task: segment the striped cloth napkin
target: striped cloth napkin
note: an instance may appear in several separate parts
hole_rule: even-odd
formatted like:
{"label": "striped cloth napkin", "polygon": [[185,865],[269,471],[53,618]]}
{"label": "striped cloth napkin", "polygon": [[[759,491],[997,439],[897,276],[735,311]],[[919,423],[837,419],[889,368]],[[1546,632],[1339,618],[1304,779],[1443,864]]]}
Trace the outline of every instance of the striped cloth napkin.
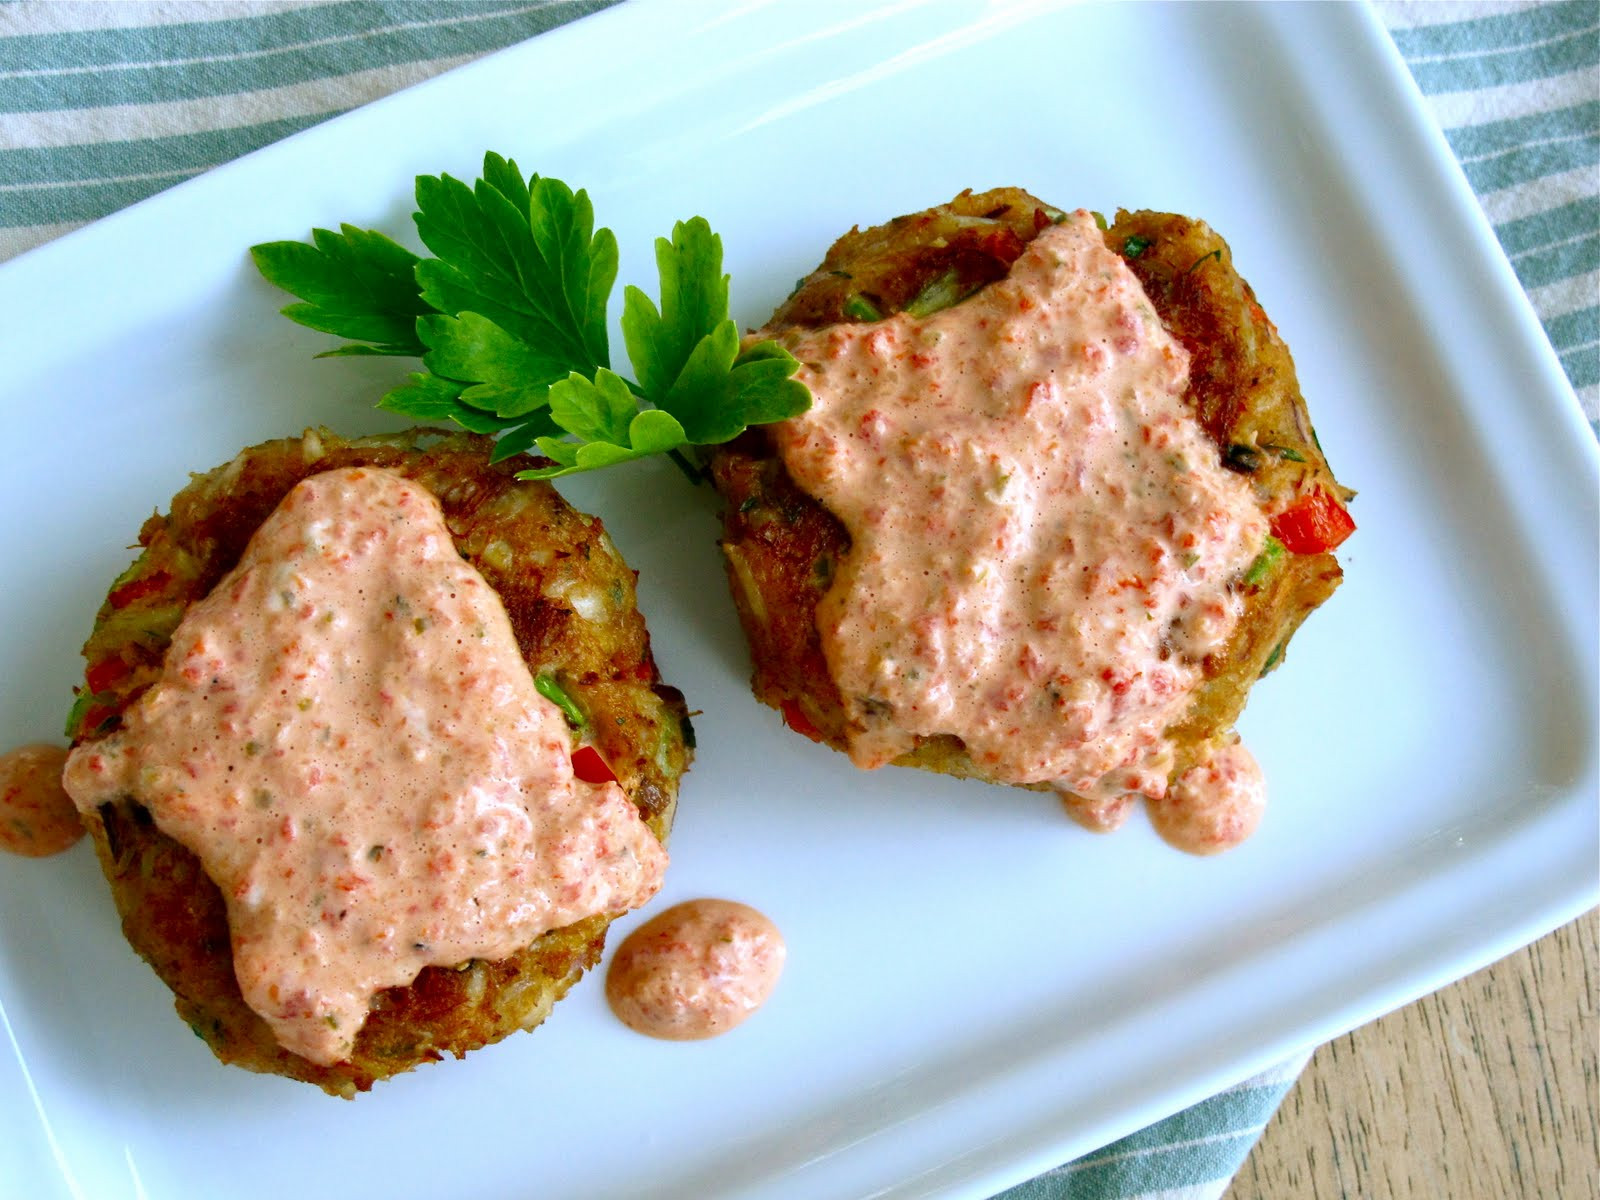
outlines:
{"label": "striped cloth napkin", "polygon": [[[386,0],[100,3],[11,0],[0,5],[0,261],[260,146],[401,88],[606,6],[603,0],[481,0],[470,5],[439,0]],[[1597,433],[1600,367],[1600,2],[1593,0],[1528,5],[1444,0],[1394,0],[1378,9],[1467,174]],[[1302,1058],[1005,1193],[1006,1200],[1208,1200],[1220,1196],[1304,1063]]]}

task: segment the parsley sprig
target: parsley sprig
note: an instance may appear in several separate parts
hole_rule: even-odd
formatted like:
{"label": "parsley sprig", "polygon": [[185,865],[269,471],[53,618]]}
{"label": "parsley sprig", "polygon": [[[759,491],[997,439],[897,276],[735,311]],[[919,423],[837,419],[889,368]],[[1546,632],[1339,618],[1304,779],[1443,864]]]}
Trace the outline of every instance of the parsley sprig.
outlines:
{"label": "parsley sprig", "polygon": [[372,355],[420,357],[425,368],[383,396],[378,407],[423,421],[450,420],[473,432],[498,433],[496,461],[535,448],[555,465],[519,473],[522,478],[550,478],[667,452],[688,469],[682,447],[723,443],[750,426],[790,418],[810,407],[810,392],[793,376],[798,362],[771,340],[743,347],[729,308],[721,240],[701,216],[676,224],[669,239],[656,240],[660,306],[638,287],[626,287],[621,326],[635,381],[611,370],[607,329],[608,303],[619,265],[615,236],[595,227],[589,196],[549,177],[523,177],[515,162],[489,152],[480,179],[471,186],[446,174],[417,177],[415,224],[432,258],[419,257],[381,233],[343,225],[338,232],[314,228],[311,243],[279,241],[251,247],[254,262],[266,280],[300,298],[281,312],[295,322],[350,341],[318,357]]}

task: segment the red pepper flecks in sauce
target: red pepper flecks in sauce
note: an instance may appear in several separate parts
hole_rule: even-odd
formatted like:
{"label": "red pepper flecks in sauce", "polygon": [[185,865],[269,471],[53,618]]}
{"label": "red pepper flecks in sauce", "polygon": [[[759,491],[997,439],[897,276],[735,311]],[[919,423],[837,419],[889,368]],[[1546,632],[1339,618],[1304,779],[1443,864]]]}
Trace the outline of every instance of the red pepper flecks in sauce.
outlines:
{"label": "red pepper flecks in sauce", "polygon": [[1243,610],[1233,586],[1261,549],[1269,528],[1245,481],[1222,467],[1217,451],[1183,403],[1189,356],[1164,329],[1135,277],[1105,244],[1091,214],[1080,211],[1033,240],[1008,276],[959,305],[921,319],[902,313],[883,321],[785,333],[815,403],[806,414],[775,427],[779,450],[792,476],[843,521],[853,543],[816,615],[825,656],[847,709],[851,758],[874,768],[913,748],[919,736],[955,734],[984,774],[1007,783],[1051,783],[1085,824],[1108,829],[1121,821],[1133,796],[1163,796],[1175,753],[1164,731],[1185,711],[1207,655],[1224,647]]}
{"label": "red pepper flecks in sauce", "polygon": [[422,967],[504,957],[552,929],[596,913],[625,911],[647,901],[659,887],[667,856],[616,783],[590,785],[573,778],[569,730],[559,709],[537,693],[498,596],[456,550],[435,497],[400,476],[372,468],[314,475],[297,486],[256,533],[239,565],[188,612],[172,640],[161,679],[126,712],[123,730],[73,751],[64,779],[82,810],[127,794],[146,806],[160,828],[195,852],[226,899],[240,991],[287,1049],[324,1065],[347,1057],[375,992],[411,982]]}
{"label": "red pepper flecks in sauce", "polygon": [[724,1033],[743,1022],[767,1000],[776,984],[785,962],[786,948],[779,930],[765,915],[745,905],[726,900],[704,899],[680,904],[657,915],[629,935],[615,955],[608,972],[606,988],[609,1003],[620,1021],[641,1034],[668,1040],[700,1040]]}
{"label": "red pepper flecks in sauce", "polygon": [[23,856],[42,857],[59,853],[73,846],[85,832],[78,811],[62,786],[62,773],[68,754],[65,748],[44,744],[30,744],[0,755],[0,849]]}

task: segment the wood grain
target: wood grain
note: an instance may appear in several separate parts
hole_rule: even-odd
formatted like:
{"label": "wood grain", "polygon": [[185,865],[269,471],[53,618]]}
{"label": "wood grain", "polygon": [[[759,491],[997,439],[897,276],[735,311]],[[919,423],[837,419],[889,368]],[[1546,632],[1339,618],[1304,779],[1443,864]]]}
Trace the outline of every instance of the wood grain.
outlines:
{"label": "wood grain", "polygon": [[1319,1048],[1226,1194],[1226,1200],[1442,1200],[1594,1200],[1600,1196],[1600,1017],[1600,914],[1593,912],[1490,968]]}

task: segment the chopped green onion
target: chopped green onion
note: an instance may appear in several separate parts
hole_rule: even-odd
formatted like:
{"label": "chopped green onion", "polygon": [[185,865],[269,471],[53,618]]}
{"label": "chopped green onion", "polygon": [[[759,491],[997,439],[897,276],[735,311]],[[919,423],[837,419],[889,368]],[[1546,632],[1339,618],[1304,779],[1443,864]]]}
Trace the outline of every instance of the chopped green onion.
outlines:
{"label": "chopped green onion", "polygon": [[1285,650],[1287,639],[1277,643],[1263,664],[1260,674],[1264,676],[1278,664]]}
{"label": "chopped green onion", "polygon": [[65,727],[64,736],[70,740],[74,738],[93,701],[93,695],[86,690],[78,694],[69,712]]}
{"label": "chopped green onion", "polygon": [[1252,473],[1259,467],[1261,459],[1259,451],[1254,447],[1240,442],[1229,446],[1224,458],[1224,466],[1231,470],[1241,473]]}
{"label": "chopped green onion", "polygon": [[905,310],[909,315],[920,318],[953,306],[964,297],[958,272],[952,270],[927,284],[907,306]]}
{"label": "chopped green onion", "polygon": [[1304,463],[1306,460],[1303,454],[1291,447],[1272,444],[1263,444],[1262,449],[1270,451],[1283,460],[1300,463]]}
{"label": "chopped green onion", "polygon": [[1150,239],[1137,235],[1131,235],[1124,240],[1123,247],[1123,253],[1124,257],[1132,259],[1138,258],[1151,244]]}
{"label": "chopped green onion", "polygon": [[571,697],[556,682],[552,675],[540,674],[535,679],[535,686],[538,693],[561,709],[571,727],[580,731],[586,728],[587,722],[582,710]]}
{"label": "chopped green onion", "polygon": [[882,314],[871,302],[859,294],[854,294],[844,303],[843,310],[846,316],[859,321],[874,322],[882,319]]}
{"label": "chopped green onion", "polygon": [[1244,574],[1243,583],[1250,587],[1257,586],[1266,579],[1284,553],[1284,545],[1276,538],[1270,535],[1266,539],[1262,550]]}

